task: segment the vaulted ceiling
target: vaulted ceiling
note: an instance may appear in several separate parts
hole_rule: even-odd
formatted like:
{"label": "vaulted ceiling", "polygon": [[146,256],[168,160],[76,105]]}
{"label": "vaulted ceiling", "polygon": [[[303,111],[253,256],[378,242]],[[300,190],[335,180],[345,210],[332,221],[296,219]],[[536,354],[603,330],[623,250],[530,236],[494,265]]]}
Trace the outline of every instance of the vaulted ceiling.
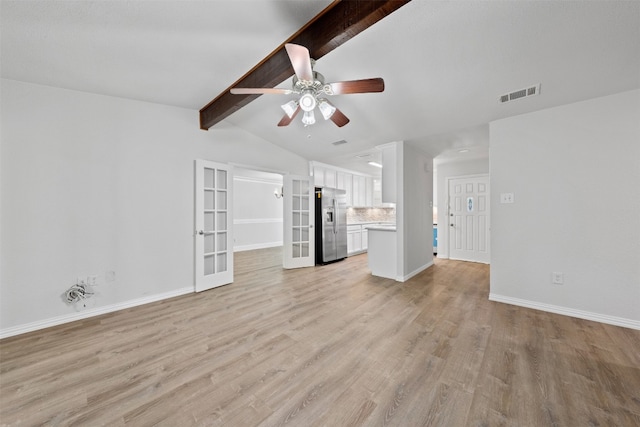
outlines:
{"label": "vaulted ceiling", "polygon": [[[499,2],[414,0],[318,60],[316,66],[329,82],[383,76],[386,87],[383,93],[333,96],[332,100],[352,121],[342,128],[321,120],[306,129],[297,119],[288,127],[275,126],[283,115],[280,105],[292,98],[285,95],[263,95],[224,120],[307,158],[374,173],[356,154],[375,151],[374,146],[401,139],[443,159],[487,155],[489,121],[640,87],[640,1],[503,1]],[[194,109],[193,126],[199,127],[198,110],[222,92],[331,3],[327,0],[195,1],[1,1],[1,71],[4,78]],[[503,104],[498,103],[499,95],[538,83],[542,84],[540,95]],[[278,87],[290,87],[290,81],[283,81]],[[457,153],[462,147],[471,149],[465,154]],[[348,144],[331,144],[344,139]]]}

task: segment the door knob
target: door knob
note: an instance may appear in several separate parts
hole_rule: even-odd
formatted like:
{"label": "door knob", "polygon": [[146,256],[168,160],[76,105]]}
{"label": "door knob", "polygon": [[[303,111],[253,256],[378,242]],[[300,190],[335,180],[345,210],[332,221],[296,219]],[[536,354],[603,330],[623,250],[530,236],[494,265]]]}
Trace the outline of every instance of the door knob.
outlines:
{"label": "door knob", "polygon": [[204,235],[204,231],[203,230],[199,230],[198,233],[200,235]]}
{"label": "door knob", "polygon": [[450,224],[451,227],[454,227],[454,224]]}

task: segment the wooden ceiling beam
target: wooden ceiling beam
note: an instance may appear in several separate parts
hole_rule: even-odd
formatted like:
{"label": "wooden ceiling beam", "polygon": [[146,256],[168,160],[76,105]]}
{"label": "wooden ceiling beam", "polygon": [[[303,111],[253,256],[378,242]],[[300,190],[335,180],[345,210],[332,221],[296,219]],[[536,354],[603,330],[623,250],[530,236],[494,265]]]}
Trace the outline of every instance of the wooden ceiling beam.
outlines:
{"label": "wooden ceiling beam", "polygon": [[287,42],[302,45],[308,48],[313,59],[318,59],[330,52],[410,1],[410,0],[350,0],[346,1],[335,1],[276,49],[247,73],[200,110],[200,128],[206,130],[252,101],[261,95],[232,95],[229,90],[234,87],[251,87],[255,88],[274,87],[294,75],[294,72],[284,47]]}

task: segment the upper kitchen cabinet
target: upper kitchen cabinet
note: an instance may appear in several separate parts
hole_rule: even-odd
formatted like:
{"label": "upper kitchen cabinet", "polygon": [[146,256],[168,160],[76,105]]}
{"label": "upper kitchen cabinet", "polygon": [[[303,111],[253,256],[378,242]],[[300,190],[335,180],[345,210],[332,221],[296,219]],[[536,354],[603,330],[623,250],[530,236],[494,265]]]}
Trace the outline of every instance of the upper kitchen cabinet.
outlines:
{"label": "upper kitchen cabinet", "polygon": [[325,187],[336,188],[336,170],[329,168],[321,166],[316,165],[312,170],[314,178],[314,182],[315,186],[320,187]]}
{"label": "upper kitchen cabinet", "polygon": [[373,178],[357,172],[344,169],[313,161],[310,164],[310,171],[314,178],[314,185],[320,187],[326,187],[342,189],[346,191],[347,205],[354,207],[369,207],[373,206]]}
{"label": "upper kitchen cabinet", "polygon": [[341,189],[346,191],[346,202],[347,206],[353,206],[352,194],[353,196],[353,175],[354,174],[342,171],[336,171],[336,188]]}

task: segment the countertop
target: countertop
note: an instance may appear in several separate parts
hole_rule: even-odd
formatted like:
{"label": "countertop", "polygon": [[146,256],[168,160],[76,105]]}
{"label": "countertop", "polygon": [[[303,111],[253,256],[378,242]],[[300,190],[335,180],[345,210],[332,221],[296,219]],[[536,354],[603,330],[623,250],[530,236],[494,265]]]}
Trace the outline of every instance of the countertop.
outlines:
{"label": "countertop", "polygon": [[395,226],[395,222],[379,221],[359,221],[355,222],[347,222],[347,225],[369,225],[373,224],[380,225],[391,225]]}
{"label": "countertop", "polygon": [[396,225],[394,224],[378,224],[374,225],[371,225],[364,227],[369,230],[384,231],[390,231],[395,232],[396,230]]}

